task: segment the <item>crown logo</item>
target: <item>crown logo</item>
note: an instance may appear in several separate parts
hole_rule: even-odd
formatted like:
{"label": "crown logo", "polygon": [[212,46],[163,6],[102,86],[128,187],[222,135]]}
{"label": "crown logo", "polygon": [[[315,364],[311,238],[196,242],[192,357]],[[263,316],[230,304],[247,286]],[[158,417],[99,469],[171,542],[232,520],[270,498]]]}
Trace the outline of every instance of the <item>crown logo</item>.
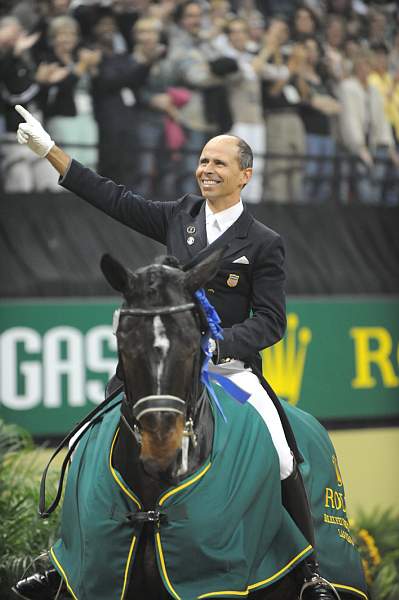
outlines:
{"label": "crown logo", "polygon": [[291,404],[297,405],[300,395],[303,375],[308,346],[312,338],[311,330],[307,327],[303,327],[299,328],[299,320],[298,315],[294,313],[290,313],[287,317],[287,330],[284,338],[273,346],[264,350],[262,354],[263,361],[263,373],[275,391],[277,395],[284,398]]}

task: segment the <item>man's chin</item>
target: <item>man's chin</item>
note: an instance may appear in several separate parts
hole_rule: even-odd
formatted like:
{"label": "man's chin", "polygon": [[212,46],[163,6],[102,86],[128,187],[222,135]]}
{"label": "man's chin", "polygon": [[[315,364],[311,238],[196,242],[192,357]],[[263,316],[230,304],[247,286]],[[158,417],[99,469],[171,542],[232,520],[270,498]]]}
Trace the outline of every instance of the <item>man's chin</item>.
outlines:
{"label": "man's chin", "polygon": [[203,186],[201,187],[202,193],[205,196],[213,196],[213,197],[217,196],[219,192],[218,187],[217,185],[213,186]]}

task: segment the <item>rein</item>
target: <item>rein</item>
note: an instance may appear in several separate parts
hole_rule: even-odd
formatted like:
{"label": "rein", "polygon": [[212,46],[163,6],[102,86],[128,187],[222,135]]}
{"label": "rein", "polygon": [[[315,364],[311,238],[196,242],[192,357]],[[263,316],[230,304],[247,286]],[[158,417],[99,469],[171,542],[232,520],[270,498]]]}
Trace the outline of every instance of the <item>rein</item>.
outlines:
{"label": "rein", "polygon": [[[117,388],[113,394],[94,409],[80,422],[75,427],[62,441],[54,452],[44,470],[40,484],[39,503],[39,514],[41,518],[47,518],[56,508],[60,502],[66,470],[73,453],[87,428],[96,423],[107,412],[114,409],[115,404],[110,403],[120,394],[121,388]],[[137,421],[145,412],[160,411],[178,412],[184,416],[186,411],[182,408],[187,406],[185,401],[175,396],[165,395],[151,395],[139,399],[135,405],[142,405],[140,410],[133,410],[133,416],[135,423],[132,428],[122,414],[122,419],[139,444],[141,441],[141,436]],[[199,316],[201,329],[206,330],[208,325],[208,318],[201,302],[197,295],[198,301],[163,307],[155,307],[147,309],[141,308],[123,308],[115,310],[113,320],[113,332],[116,334],[121,316],[147,316],[168,315],[188,311],[195,310]],[[62,464],[61,474],[55,499],[47,509],[46,507],[46,479],[48,470],[54,458],[71,440],[75,436],[76,436]],[[188,447],[190,440],[194,448],[197,444],[197,437],[195,433],[192,415],[187,416],[183,436],[182,459],[182,471],[187,467]],[[199,377],[194,376],[195,388],[190,399],[199,397]],[[196,370],[201,368],[200,361],[198,355]],[[201,392],[205,394],[205,389]]]}

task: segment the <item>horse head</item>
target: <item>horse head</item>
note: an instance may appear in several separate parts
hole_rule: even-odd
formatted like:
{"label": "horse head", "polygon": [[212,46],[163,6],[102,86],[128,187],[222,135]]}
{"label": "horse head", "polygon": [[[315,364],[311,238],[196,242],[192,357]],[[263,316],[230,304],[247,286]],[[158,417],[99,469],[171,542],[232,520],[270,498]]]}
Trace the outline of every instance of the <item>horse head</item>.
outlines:
{"label": "horse head", "polygon": [[193,267],[183,270],[173,257],[162,257],[158,263],[131,272],[108,254],[103,257],[101,263],[103,274],[113,288],[123,295],[124,301],[117,315],[115,326],[119,359],[119,366],[123,376],[131,427],[140,441],[140,460],[153,471],[165,471],[175,459],[182,446],[182,439],[188,422],[191,427],[194,419],[195,403],[200,391],[199,379],[201,363],[201,338],[204,328],[200,310],[193,295],[216,275],[224,249],[214,252]]}

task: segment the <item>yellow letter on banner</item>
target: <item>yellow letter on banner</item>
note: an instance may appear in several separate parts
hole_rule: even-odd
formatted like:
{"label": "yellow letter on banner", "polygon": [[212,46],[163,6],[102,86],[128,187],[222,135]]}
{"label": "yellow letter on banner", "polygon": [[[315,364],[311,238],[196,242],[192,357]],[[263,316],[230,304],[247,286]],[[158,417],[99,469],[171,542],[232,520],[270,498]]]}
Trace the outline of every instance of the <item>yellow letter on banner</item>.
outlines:
{"label": "yellow letter on banner", "polygon": [[[373,388],[377,383],[377,379],[371,375],[371,366],[373,362],[379,369],[384,387],[393,388],[399,386],[399,379],[396,375],[390,359],[390,354],[392,350],[392,340],[390,334],[385,328],[379,327],[355,327],[350,329],[350,334],[354,341],[356,376],[352,381],[353,388]],[[376,347],[372,350],[370,340],[374,340]]]}

